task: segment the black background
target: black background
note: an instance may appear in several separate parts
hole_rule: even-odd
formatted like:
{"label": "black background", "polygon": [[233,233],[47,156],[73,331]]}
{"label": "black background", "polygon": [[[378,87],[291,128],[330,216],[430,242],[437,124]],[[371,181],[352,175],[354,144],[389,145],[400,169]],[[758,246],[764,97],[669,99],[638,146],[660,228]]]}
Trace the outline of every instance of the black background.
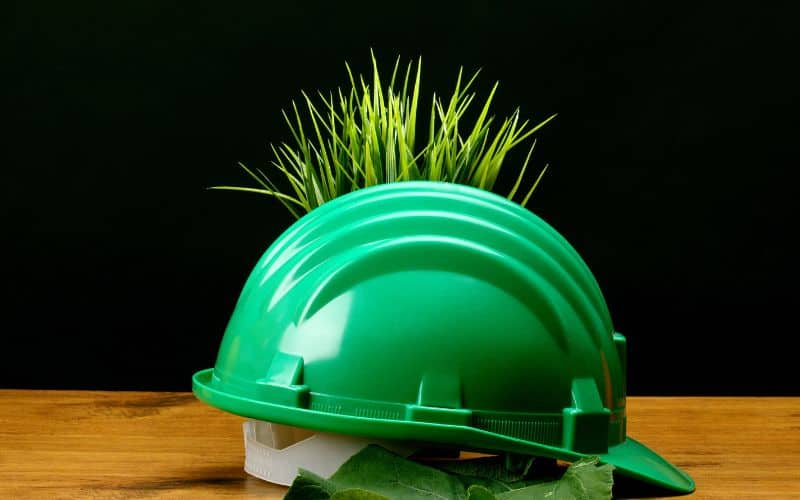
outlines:
{"label": "black background", "polygon": [[795,368],[798,304],[796,253],[796,186],[791,175],[797,164],[797,18],[785,3],[559,2],[404,2],[357,4],[342,2],[139,2],[19,2],[3,9],[2,77],[4,149],[2,193],[3,298],[0,387],[188,390],[192,371],[212,365],[223,330],[245,278],[261,253],[293,220],[277,202],[254,195],[206,191],[209,185],[247,183],[235,162],[263,166],[271,159],[266,145],[290,138],[279,114],[300,91],[346,86],[345,59],[358,71],[368,71],[370,46],[387,69],[396,57],[423,57],[423,90],[449,93],[459,67],[483,70],[478,89],[484,96],[495,79],[501,81],[495,112],[505,115],[520,105],[523,116],[539,121],[555,111],[560,116],[540,133],[535,162],[552,166],[529,206],[563,233],[585,258],[603,288],[617,328],[629,338],[629,389],[632,394],[800,394]]}

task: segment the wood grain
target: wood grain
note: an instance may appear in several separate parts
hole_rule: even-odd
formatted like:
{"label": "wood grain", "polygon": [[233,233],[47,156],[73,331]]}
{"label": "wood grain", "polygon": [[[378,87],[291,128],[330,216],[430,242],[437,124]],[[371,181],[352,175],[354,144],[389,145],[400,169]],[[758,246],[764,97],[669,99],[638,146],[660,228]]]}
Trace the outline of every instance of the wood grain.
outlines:
{"label": "wood grain", "polygon": [[[249,477],[243,471],[242,419],[201,404],[189,393],[38,391],[0,390],[0,499],[15,498],[115,499],[120,498],[281,498],[286,489]],[[629,402],[629,432],[689,472],[697,482],[698,491],[690,498],[800,498],[800,398],[652,398],[630,397]],[[659,493],[623,480],[616,491],[624,496],[640,497]]]}

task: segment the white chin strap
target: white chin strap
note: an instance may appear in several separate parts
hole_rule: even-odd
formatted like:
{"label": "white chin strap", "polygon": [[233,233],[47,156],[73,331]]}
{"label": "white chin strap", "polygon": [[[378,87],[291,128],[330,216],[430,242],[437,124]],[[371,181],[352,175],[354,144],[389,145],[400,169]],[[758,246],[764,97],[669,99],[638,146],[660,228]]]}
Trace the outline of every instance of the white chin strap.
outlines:
{"label": "white chin strap", "polygon": [[262,421],[248,420],[243,425],[245,448],[245,471],[249,474],[269,482],[287,486],[292,483],[300,468],[307,470],[328,479],[347,460],[369,444],[378,444],[404,457],[418,450],[403,441],[385,441],[328,433],[316,433],[310,430]]}

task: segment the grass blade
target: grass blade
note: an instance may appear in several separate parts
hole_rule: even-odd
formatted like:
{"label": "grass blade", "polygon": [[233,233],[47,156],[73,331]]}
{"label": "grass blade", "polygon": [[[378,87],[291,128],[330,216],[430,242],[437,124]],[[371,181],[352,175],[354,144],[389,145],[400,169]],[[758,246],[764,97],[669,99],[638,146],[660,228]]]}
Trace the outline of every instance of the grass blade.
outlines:
{"label": "grass blade", "polygon": [[[293,144],[270,145],[274,159],[269,165],[287,179],[292,194],[281,192],[264,172],[251,170],[240,162],[240,166],[258,187],[217,186],[210,188],[256,193],[276,198],[296,217],[348,192],[381,183],[420,179],[468,184],[488,190],[493,188],[509,153],[555,118],[555,113],[531,128],[528,121],[520,121],[519,108],[502,120],[496,132],[492,133],[494,118],[490,112],[499,85],[496,81],[473,122],[465,124],[467,112],[477,95],[471,91],[481,70],[477,71],[465,82],[463,68],[459,69],[454,89],[446,102],[433,92],[427,128],[427,142],[420,148],[416,147],[422,68],[422,57],[408,63],[402,76],[402,85],[397,88],[401,60],[395,60],[387,86],[382,85],[376,55],[370,49],[371,75],[365,80],[363,75],[356,75],[346,61],[345,67],[350,85],[349,90],[336,89],[336,94],[317,92],[320,104],[316,104],[306,92],[300,92],[306,104],[303,114],[295,101],[291,101],[291,111],[280,111],[292,137]],[[534,138],[507,198],[513,200],[521,190],[536,142]],[[548,167],[544,166],[520,205],[526,206]]]}

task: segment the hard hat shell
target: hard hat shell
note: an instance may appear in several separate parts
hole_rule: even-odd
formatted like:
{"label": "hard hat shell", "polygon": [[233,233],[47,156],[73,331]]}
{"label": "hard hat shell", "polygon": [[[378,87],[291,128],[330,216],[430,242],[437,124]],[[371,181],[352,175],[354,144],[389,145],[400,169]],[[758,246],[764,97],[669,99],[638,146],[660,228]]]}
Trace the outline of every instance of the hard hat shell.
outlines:
{"label": "hard hat shell", "polygon": [[315,209],[290,227],[263,255],[247,281],[226,330],[214,368],[195,373],[193,391],[204,402],[239,415],[323,431],[379,438],[444,443],[464,449],[516,452],[569,460],[596,454],[623,474],[678,491],[691,492],[695,485],[688,476],[630,437],[625,432],[625,337],[615,332],[599,286],[576,250],[547,223],[519,205],[487,191],[456,184],[418,181],[379,185],[344,195]]}

